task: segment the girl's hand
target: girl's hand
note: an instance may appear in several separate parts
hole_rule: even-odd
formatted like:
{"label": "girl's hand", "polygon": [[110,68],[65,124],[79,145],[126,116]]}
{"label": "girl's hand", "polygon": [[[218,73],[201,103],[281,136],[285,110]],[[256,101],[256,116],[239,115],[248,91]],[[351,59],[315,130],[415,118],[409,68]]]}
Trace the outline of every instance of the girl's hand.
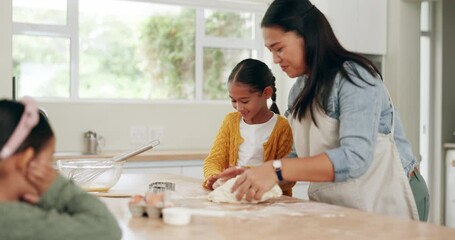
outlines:
{"label": "girl's hand", "polygon": [[241,174],[247,170],[248,168],[241,167],[231,166],[219,174],[214,175],[208,178],[205,185],[206,188],[212,190],[221,185],[228,180],[237,176]]}
{"label": "girl's hand", "polygon": [[272,161],[269,161],[257,167],[251,168],[246,171],[237,179],[232,188],[230,192],[236,192],[236,198],[240,201],[246,194],[246,201],[252,201],[253,199],[260,200],[264,193],[270,190],[278,181],[278,179],[272,166]]}
{"label": "girl's hand", "polygon": [[36,205],[39,202],[40,198],[39,194],[37,193],[31,194],[33,193],[26,193],[22,196],[22,200],[25,202],[29,202],[28,203]]}
{"label": "girl's hand", "polygon": [[239,175],[245,172],[248,168],[239,167],[233,166],[231,166],[223,171],[223,172],[219,174],[219,178],[220,178],[224,181],[226,181]]}
{"label": "girl's hand", "polygon": [[206,188],[210,190],[214,190],[213,185],[220,177],[219,177],[220,175],[218,174],[210,176],[206,181],[205,185],[205,189]]}
{"label": "girl's hand", "polygon": [[21,174],[20,177],[16,178],[15,185],[20,189],[19,198],[21,200],[27,202],[31,204],[37,204],[39,201],[39,194],[36,188],[27,180],[25,176]]}
{"label": "girl's hand", "polygon": [[49,189],[49,188],[55,180],[57,176],[57,173],[50,163],[46,161],[38,161],[34,160],[36,161],[31,161],[27,170],[27,178],[30,183],[37,189],[39,196],[40,196]]}
{"label": "girl's hand", "polygon": [[16,154],[12,156],[7,159],[3,160],[5,163],[1,173],[0,174],[4,176],[5,182],[9,182],[13,184],[11,189],[9,189],[9,192],[11,199],[16,201],[20,200],[25,201],[31,203],[36,203],[34,196],[38,195],[38,191],[28,180],[26,176],[27,166],[28,162],[30,162],[33,156],[33,151],[31,148],[24,151]]}

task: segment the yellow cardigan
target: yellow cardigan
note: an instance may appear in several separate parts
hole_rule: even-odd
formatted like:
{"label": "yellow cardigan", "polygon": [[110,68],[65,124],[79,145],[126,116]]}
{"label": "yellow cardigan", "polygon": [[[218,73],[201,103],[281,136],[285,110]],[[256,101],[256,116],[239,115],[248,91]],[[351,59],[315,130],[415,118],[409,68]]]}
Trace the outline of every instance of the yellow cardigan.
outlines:
{"label": "yellow cardigan", "polygon": [[[208,157],[204,161],[204,179],[203,186],[205,186],[206,181],[209,177],[220,173],[228,167],[237,165],[239,146],[244,141],[240,133],[240,126],[241,114],[238,112],[231,112],[225,117],[216,137]],[[264,145],[264,162],[270,160],[279,159],[287,156],[291,150],[293,143],[292,131],[286,118],[279,115],[274,128],[268,140]],[[295,182],[286,182],[280,184],[284,195],[292,196],[292,188],[295,184]]]}

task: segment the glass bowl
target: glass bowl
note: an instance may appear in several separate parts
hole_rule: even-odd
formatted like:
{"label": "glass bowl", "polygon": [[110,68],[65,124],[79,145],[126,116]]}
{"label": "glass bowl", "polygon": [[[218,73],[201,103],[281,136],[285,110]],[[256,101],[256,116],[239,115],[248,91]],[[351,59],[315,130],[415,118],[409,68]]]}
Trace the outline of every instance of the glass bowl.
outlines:
{"label": "glass bowl", "polygon": [[108,158],[93,158],[89,159],[71,159],[57,160],[56,165],[60,173],[64,176],[70,179],[86,191],[93,192],[106,192],[118,182],[123,168],[123,161],[119,162],[112,161]]}

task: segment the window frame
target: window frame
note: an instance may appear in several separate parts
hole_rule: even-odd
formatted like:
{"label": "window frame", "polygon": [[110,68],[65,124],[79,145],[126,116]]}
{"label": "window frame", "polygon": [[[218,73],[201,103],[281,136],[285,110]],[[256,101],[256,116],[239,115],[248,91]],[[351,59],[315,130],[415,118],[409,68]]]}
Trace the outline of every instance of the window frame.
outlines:
{"label": "window frame", "polygon": [[[428,71],[426,76],[420,75],[419,83],[421,88],[420,93],[420,114],[419,145],[421,161],[420,165],[422,175],[430,187],[432,184],[432,179],[431,166],[433,163],[433,153],[431,149],[432,136],[434,135],[432,125],[434,121],[433,117],[431,117],[431,107],[434,103],[433,98],[435,86],[434,83],[436,78],[435,73],[436,45],[435,38],[436,40],[435,11],[436,7],[434,1],[422,0],[421,7],[423,3],[429,4],[426,13],[428,18],[426,23],[427,29],[423,29],[420,25],[420,42],[424,37],[428,42],[428,66],[426,66]],[[421,41],[420,46],[420,62],[422,65],[423,50]],[[421,64],[420,69],[424,68]]]}
{"label": "window frame", "polygon": [[[212,101],[217,102],[226,100],[212,99],[203,99],[204,78],[203,73],[203,53],[205,47],[231,49],[247,49],[257,53],[256,59],[264,59],[264,54],[265,50],[263,40],[261,36],[260,21],[267,7],[266,2],[257,2],[237,0],[129,0],[121,0],[127,2],[132,2],[155,3],[181,6],[194,8],[196,12],[195,57],[195,95],[194,99],[168,99],[164,100],[152,99],[93,98],[81,98],[79,95],[79,0],[67,0],[67,21],[66,25],[54,25],[13,22],[12,35],[43,36],[61,38],[67,38],[70,42],[70,90],[68,98],[40,97],[39,98],[46,101],[66,102],[70,101],[93,102],[183,102],[208,102]],[[210,36],[205,35],[205,24],[204,9],[239,12],[248,12],[253,14],[253,23],[255,27],[252,39],[229,38]]]}

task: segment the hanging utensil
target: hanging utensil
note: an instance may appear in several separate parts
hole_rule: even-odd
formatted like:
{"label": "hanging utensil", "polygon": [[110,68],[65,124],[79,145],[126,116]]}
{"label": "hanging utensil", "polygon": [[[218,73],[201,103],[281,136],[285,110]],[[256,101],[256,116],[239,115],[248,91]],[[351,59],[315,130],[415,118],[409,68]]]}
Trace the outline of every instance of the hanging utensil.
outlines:
{"label": "hanging utensil", "polygon": [[111,160],[116,162],[123,161],[131,157],[139,154],[143,152],[153,148],[160,144],[160,141],[158,140],[154,140],[136,149],[114,156]]}

